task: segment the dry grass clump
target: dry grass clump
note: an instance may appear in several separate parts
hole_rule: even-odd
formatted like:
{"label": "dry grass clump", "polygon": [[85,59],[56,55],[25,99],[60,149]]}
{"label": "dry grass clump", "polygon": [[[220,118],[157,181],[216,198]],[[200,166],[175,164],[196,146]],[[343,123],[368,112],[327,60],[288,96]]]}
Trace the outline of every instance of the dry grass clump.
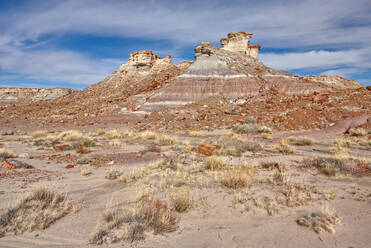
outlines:
{"label": "dry grass clump", "polygon": [[358,128],[354,130],[351,132],[352,137],[353,136],[358,136],[358,137],[362,136],[366,136],[368,133],[365,129],[361,128]]}
{"label": "dry grass clump", "polygon": [[204,168],[208,170],[214,170],[212,171],[224,169],[228,167],[228,165],[225,160],[225,159],[218,158],[213,156],[209,157],[207,157],[203,160]]}
{"label": "dry grass clump", "polygon": [[242,125],[235,126],[231,129],[236,133],[241,134],[257,134],[266,133],[270,133],[272,132],[271,128],[267,127],[263,125],[255,124],[246,124]]}
{"label": "dry grass clump", "polygon": [[106,132],[105,133],[106,138],[111,139],[122,139],[132,137],[134,136],[133,132],[129,131],[122,131],[114,130],[110,130]]}
{"label": "dry grass clump", "polygon": [[141,169],[138,169],[131,171],[127,173],[122,173],[122,174],[119,179],[120,182],[126,184],[132,183],[137,181],[142,178],[146,175],[146,170],[143,168],[139,168]]}
{"label": "dry grass clump", "polygon": [[371,139],[358,139],[356,140],[359,145],[364,146],[371,146]]}
{"label": "dry grass clump", "polygon": [[345,147],[339,143],[333,143],[335,144],[331,147],[330,148],[330,153],[336,156],[342,157],[342,156],[344,157],[349,156],[349,150]]}
{"label": "dry grass clump", "polygon": [[111,167],[107,170],[105,172],[105,178],[110,180],[114,180],[118,178],[122,173],[123,172],[119,170],[114,166]]}
{"label": "dry grass clump", "polygon": [[85,168],[83,170],[82,168],[80,172],[82,176],[88,176],[92,174],[92,173],[89,169]]}
{"label": "dry grass clump", "polygon": [[329,213],[317,212],[319,213],[314,213],[307,215],[301,217],[296,221],[298,225],[304,226],[310,228],[314,231],[319,234],[325,233],[326,232],[331,234],[335,234],[335,225],[337,225],[341,222],[338,216],[334,214]]}
{"label": "dry grass clump", "polygon": [[111,243],[122,241],[126,241],[132,243],[145,238],[145,231],[152,230],[156,234],[172,232],[177,230],[180,219],[167,205],[166,203],[159,200],[146,200],[148,201],[141,202],[133,209],[107,209],[103,215],[103,224],[91,235],[90,242],[94,244]]}
{"label": "dry grass clump", "polygon": [[271,135],[272,134],[266,133],[262,133],[261,136],[262,138],[268,140],[272,140],[273,139]]}
{"label": "dry grass clump", "polygon": [[320,158],[316,158],[303,161],[305,167],[314,167],[316,168],[322,173],[329,176],[335,176],[340,172],[344,173],[348,173],[356,175],[362,174],[365,168],[364,161],[357,159],[351,159],[332,157],[318,157]]}
{"label": "dry grass clump", "polygon": [[9,158],[14,158],[14,152],[12,150],[5,148],[0,148],[0,162],[1,162]]}
{"label": "dry grass clump", "polygon": [[171,201],[172,209],[180,213],[188,211],[194,206],[194,201],[190,194],[189,188],[185,187],[181,187],[180,189],[176,190],[176,191],[171,197]]}
{"label": "dry grass clump", "polygon": [[306,137],[297,137],[293,142],[294,145],[301,146],[309,146],[313,145],[314,141],[313,139]]}
{"label": "dry grass clump", "polygon": [[249,187],[253,183],[253,179],[256,172],[255,168],[250,168],[244,164],[239,165],[231,166],[228,169],[223,171],[218,175],[218,179],[221,185],[231,189],[236,189]]}
{"label": "dry grass clump", "polygon": [[35,138],[45,137],[47,135],[46,132],[47,131],[40,130],[38,131],[36,131],[32,133],[31,134],[32,137]]}
{"label": "dry grass clump", "polygon": [[202,133],[197,131],[191,131],[188,133],[190,137],[203,137],[206,135]]}
{"label": "dry grass clump", "polygon": [[0,215],[0,233],[8,233],[21,234],[27,231],[31,232],[36,229],[43,230],[47,228],[56,221],[70,212],[73,207],[71,203],[66,197],[59,194],[46,187],[40,187],[32,192],[30,195],[20,200],[13,206],[5,210],[5,212]]}
{"label": "dry grass clump", "polygon": [[281,153],[285,155],[294,153],[293,149],[290,147],[289,142],[291,142],[287,139],[281,139],[280,143],[276,144],[272,144],[269,149],[270,152],[279,153]]}
{"label": "dry grass clump", "polygon": [[79,132],[81,131],[74,130],[71,130],[63,132],[60,134],[59,135],[63,140],[68,141],[75,141],[82,138],[83,137],[83,133]]}
{"label": "dry grass clump", "polygon": [[246,140],[239,137],[231,136],[230,137],[226,136],[222,136],[217,139],[211,139],[207,140],[207,143],[220,146],[222,148],[215,152],[220,155],[227,156],[241,156],[241,154],[247,151],[254,152],[262,151],[263,150],[263,146],[259,143],[253,140]]}
{"label": "dry grass clump", "polygon": [[109,141],[109,145],[111,146],[118,147],[122,145],[121,141],[119,140],[114,139],[114,140]]}
{"label": "dry grass clump", "polygon": [[139,133],[137,137],[144,140],[152,140],[157,139],[155,138],[159,135],[154,132],[146,130],[146,131]]}
{"label": "dry grass clump", "polygon": [[177,170],[183,167],[183,162],[185,162],[178,159],[161,159],[153,163],[150,163],[149,166],[150,169],[156,169],[167,170],[165,169]]}
{"label": "dry grass clump", "polygon": [[167,135],[160,134],[156,136],[155,143],[156,144],[160,146],[168,146],[178,144],[178,139],[176,137],[172,137]]}

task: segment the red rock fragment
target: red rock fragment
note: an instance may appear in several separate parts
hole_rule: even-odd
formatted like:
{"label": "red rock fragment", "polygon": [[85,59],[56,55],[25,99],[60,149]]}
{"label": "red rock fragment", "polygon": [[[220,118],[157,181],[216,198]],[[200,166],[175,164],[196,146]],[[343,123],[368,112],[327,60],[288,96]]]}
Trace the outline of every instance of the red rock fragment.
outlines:
{"label": "red rock fragment", "polygon": [[200,153],[207,156],[211,156],[214,151],[221,148],[220,146],[216,145],[209,144],[205,143],[203,143],[199,145],[197,149],[198,153]]}
{"label": "red rock fragment", "polygon": [[3,162],[1,167],[7,169],[13,170],[18,168],[17,166],[12,164],[7,161],[5,161]]}
{"label": "red rock fragment", "polygon": [[71,169],[75,167],[74,165],[70,164],[65,167],[67,169]]}

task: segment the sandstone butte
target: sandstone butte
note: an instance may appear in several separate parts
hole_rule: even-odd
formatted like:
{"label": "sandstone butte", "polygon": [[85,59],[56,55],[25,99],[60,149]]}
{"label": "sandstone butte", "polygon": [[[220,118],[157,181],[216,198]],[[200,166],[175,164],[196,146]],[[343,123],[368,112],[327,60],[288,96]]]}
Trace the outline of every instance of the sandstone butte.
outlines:
{"label": "sandstone butte", "polygon": [[[309,96],[313,94],[342,94],[348,90],[360,90],[365,97],[369,99],[368,91],[358,82],[350,80],[337,76],[314,76],[302,77],[280,70],[269,68],[259,61],[259,55],[260,45],[250,45],[251,32],[228,33],[228,37],[220,40],[221,48],[214,47],[208,42],[203,42],[194,49],[195,55],[195,61],[186,61],[176,65],[172,64],[170,55],[162,58],[150,51],[140,51],[131,53],[127,62],[109,76],[85,89],[80,91],[60,89],[48,90],[36,90],[12,89],[13,93],[2,94],[4,89],[0,90],[0,99],[11,100],[25,96],[27,104],[9,104],[5,106],[0,105],[0,113],[9,120],[23,118],[28,120],[37,119],[70,119],[79,120],[92,117],[130,113],[151,113],[177,107],[186,107],[209,98],[217,97],[237,102],[245,102],[252,97],[257,101],[263,95],[273,91],[286,97]],[[36,101],[40,99],[49,99],[57,97],[47,101]],[[9,88],[4,90],[10,92]]]}

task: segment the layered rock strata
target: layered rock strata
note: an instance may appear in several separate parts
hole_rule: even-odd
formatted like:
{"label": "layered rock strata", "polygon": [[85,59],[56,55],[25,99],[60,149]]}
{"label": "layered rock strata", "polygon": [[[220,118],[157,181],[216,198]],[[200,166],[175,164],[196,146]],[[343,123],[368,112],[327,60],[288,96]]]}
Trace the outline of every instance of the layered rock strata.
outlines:
{"label": "layered rock strata", "polygon": [[[186,70],[181,74],[173,79],[169,84],[159,90],[152,96],[141,106],[140,110],[150,110],[180,106],[214,96],[221,96],[232,99],[241,98],[257,95],[272,88],[276,90],[290,95],[310,93],[316,90],[324,90],[328,87],[318,82],[314,82],[294,75],[284,71],[277,71],[264,65],[254,57],[246,54],[244,49],[248,49],[248,41],[244,40],[252,34],[242,33],[242,35],[232,36],[229,33],[230,40],[237,39],[241,46],[235,45],[229,47],[222,38],[223,48],[215,48],[208,42],[202,42],[201,45],[195,48],[195,62]],[[246,46],[242,46],[242,40]]]}

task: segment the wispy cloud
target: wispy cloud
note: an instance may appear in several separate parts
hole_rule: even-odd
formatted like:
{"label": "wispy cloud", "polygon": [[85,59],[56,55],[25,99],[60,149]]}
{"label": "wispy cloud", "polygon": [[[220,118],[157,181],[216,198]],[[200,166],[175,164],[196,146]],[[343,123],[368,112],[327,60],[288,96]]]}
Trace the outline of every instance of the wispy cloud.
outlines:
{"label": "wispy cloud", "polygon": [[[156,41],[169,40],[174,46],[163,53],[181,57],[180,52],[184,47],[192,46],[201,41],[211,41],[215,43],[229,32],[245,30],[256,33],[252,41],[263,45],[261,59],[273,67],[287,70],[311,68],[323,68],[323,71],[338,71],[348,69],[349,75],[358,71],[370,70],[370,58],[364,56],[364,52],[370,52],[369,46],[371,38],[371,6],[368,0],[340,0],[276,1],[272,0],[252,1],[208,1],[145,0],[141,1],[85,0],[69,0],[65,1],[30,1],[15,8],[0,10],[0,27],[2,31],[0,38],[0,71],[22,73],[34,78],[81,83],[94,83],[115,69],[122,61],[93,58],[94,51],[87,52],[71,51],[64,47],[53,46],[53,41],[46,41],[41,37],[50,36],[56,39],[71,34],[118,37],[125,38],[131,37]],[[264,48],[275,48],[276,53],[264,53]],[[282,53],[281,49],[290,49],[291,52]]]}

